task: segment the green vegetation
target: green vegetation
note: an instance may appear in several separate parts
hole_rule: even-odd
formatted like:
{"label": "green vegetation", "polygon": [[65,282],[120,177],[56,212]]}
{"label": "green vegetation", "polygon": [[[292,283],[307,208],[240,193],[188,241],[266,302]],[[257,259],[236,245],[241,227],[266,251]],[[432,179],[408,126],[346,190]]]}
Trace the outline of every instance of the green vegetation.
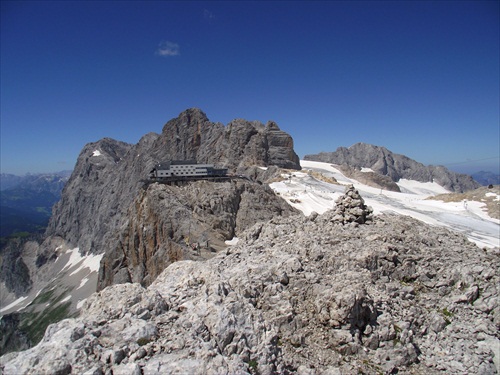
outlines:
{"label": "green vegetation", "polygon": [[69,309],[72,302],[68,301],[62,304],[58,303],[49,306],[41,312],[36,312],[22,313],[20,329],[27,334],[32,344],[35,345],[43,338],[46,328],[51,324],[69,317]]}
{"label": "green vegetation", "polygon": [[257,369],[258,364],[256,360],[250,360],[248,363],[248,367],[250,372],[253,374],[258,374],[258,367]]}
{"label": "green vegetation", "polygon": [[19,188],[19,189],[4,190],[0,192],[0,207],[1,205],[0,219],[1,223],[0,232],[0,237],[19,237],[19,233],[25,232],[28,233],[43,233],[48,223],[52,211],[52,207],[58,200],[59,196],[46,191],[37,191]]}
{"label": "green vegetation", "polygon": [[70,311],[71,301],[62,302],[63,298],[67,296],[69,291],[67,290],[56,296],[54,289],[43,292],[38,296],[37,296],[29,306],[28,311],[21,312],[21,320],[19,328],[26,333],[33,346],[36,345],[43,337],[46,329],[49,325],[70,317],[69,311]]}
{"label": "green vegetation", "polygon": [[140,338],[136,341],[139,346],[143,346],[149,343],[150,341],[151,343],[151,339],[147,337],[142,337]]}
{"label": "green vegetation", "polygon": [[453,313],[447,310],[447,308],[443,308],[443,309],[439,311],[443,316],[444,320],[445,320],[446,324],[447,325],[451,324],[451,320],[449,318],[453,317],[454,315]]}
{"label": "green vegetation", "polygon": [[33,300],[32,304],[35,305],[39,304],[46,303],[51,299],[54,294],[54,290],[53,289],[51,290],[47,290],[49,291],[40,294]]}
{"label": "green vegetation", "polygon": [[446,317],[452,317],[454,314],[451,312],[446,309],[448,308],[443,308],[441,311],[442,314]]}
{"label": "green vegetation", "polygon": [[367,368],[358,368],[358,374],[375,374],[380,375],[384,374],[384,372],[381,367],[377,365],[366,359],[362,360],[363,365]]}

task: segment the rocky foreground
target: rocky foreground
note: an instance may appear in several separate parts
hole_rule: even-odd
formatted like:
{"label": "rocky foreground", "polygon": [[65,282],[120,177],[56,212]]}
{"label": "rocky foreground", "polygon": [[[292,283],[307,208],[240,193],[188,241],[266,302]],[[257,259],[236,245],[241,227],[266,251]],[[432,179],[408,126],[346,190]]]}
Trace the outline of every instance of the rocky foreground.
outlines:
{"label": "rocky foreground", "polygon": [[500,326],[499,290],[500,286],[500,256],[498,250],[483,250],[470,243],[464,236],[402,216],[384,215],[373,218],[357,193],[351,190],[340,199],[336,209],[321,215],[275,218],[268,222],[256,224],[244,233],[238,244],[207,261],[180,261],[172,264],[147,288],[134,284],[121,284],[108,287],[88,299],[78,318],[64,320],[48,327],[43,340],[36,347],[20,353],[10,353],[0,358],[3,374],[49,373],[54,374],[261,374],[284,373],[315,374],[389,373],[412,374],[446,373],[493,374],[499,372]]}

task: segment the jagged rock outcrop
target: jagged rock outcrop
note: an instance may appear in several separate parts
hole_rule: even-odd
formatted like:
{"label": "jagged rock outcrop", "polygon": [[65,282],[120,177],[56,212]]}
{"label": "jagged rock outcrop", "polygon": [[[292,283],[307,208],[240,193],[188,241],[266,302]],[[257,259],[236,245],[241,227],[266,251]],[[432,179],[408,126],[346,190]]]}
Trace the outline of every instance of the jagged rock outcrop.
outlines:
{"label": "jagged rock outcrop", "polygon": [[114,285],[89,297],[78,319],[67,319],[49,327],[41,344],[24,352],[6,354],[0,361],[4,374],[23,374],[33,372],[69,374],[95,373],[162,374],[258,373],[262,374],[281,373],[315,374],[330,373],[396,373],[405,374],[442,372],[480,374],[495,373],[499,370],[500,286],[499,251],[479,249],[463,236],[439,227],[433,227],[413,219],[396,215],[381,215],[366,224],[336,225],[334,210],[322,215],[295,216],[258,223],[243,234],[239,243],[205,262],[182,261],[172,264],[146,289],[137,284]]}
{"label": "jagged rock outcrop", "polygon": [[212,257],[214,253],[226,247],[225,241],[232,238],[259,221],[267,221],[276,216],[288,216],[299,213],[282,199],[277,199],[273,191],[266,186],[241,180],[222,183],[213,183],[206,181],[198,181],[180,187],[154,183],[140,193],[127,214],[127,221],[121,229],[119,240],[115,248],[105,254],[101,264],[98,289],[117,283],[134,282],[147,286],[170,264],[176,261],[188,259],[198,260]]}
{"label": "jagged rock outcrop", "polygon": [[54,208],[52,217],[46,234],[50,236],[60,236],[79,248],[82,253],[101,253],[114,248],[113,239],[116,235],[115,231],[124,223],[126,213],[142,186],[141,180],[146,178],[149,171],[157,162],[167,160],[181,160],[194,159],[201,163],[213,163],[234,171],[244,172],[246,168],[255,165],[300,169],[299,160],[293,149],[293,140],[288,134],[280,130],[274,122],[269,122],[265,127],[262,123],[242,120],[234,120],[225,127],[219,123],[212,123],[200,109],[189,109],[167,123],[160,135],[152,133],[145,135],[135,146],[107,138],[85,146],[79,156],[75,169],[63,192],[61,200]]}
{"label": "jagged rock outcrop", "polygon": [[407,179],[425,182],[430,182],[434,181],[447,189],[456,192],[462,192],[480,187],[480,185],[475,181],[470,176],[453,172],[442,166],[426,166],[403,155],[393,153],[386,148],[363,143],[357,143],[348,148],[344,147],[340,147],[334,152],[324,152],[313,155],[305,155],[304,159],[308,160],[325,162],[340,165],[347,165],[358,169],[365,168],[370,168],[375,172],[389,177],[396,182],[402,179]]}
{"label": "jagged rock outcrop", "polygon": [[338,166],[338,169],[347,177],[354,179],[363,184],[385,190],[393,191],[397,192],[401,192],[399,186],[388,176],[382,175],[378,173],[369,171],[362,171],[356,168],[351,167],[345,164]]}
{"label": "jagged rock outcrop", "polygon": [[83,253],[91,252],[100,253],[106,250],[101,247],[111,239],[112,233],[122,220],[123,205],[128,206],[139,188],[141,176],[140,167],[134,166],[133,153],[139,150],[144,151],[151,142],[144,142],[144,137],[136,147],[109,138],[105,138],[97,142],[87,144],[80,153],[74,170],[62,193],[61,200],[54,206],[52,216],[46,234],[48,236],[58,236],[67,240],[72,246],[80,247]]}
{"label": "jagged rock outcrop", "polygon": [[2,316],[0,320],[0,331],[2,334],[0,338],[0,355],[10,352],[15,351],[20,351],[25,350],[32,346],[30,341],[27,335],[23,331],[19,329],[20,322],[19,313],[13,313]]}
{"label": "jagged rock outcrop", "polygon": [[0,279],[5,285],[8,290],[17,295],[23,295],[31,289],[32,283],[30,276],[30,271],[23,258],[22,254],[24,243],[19,238],[8,242],[6,246],[0,250],[1,261],[0,264]]}

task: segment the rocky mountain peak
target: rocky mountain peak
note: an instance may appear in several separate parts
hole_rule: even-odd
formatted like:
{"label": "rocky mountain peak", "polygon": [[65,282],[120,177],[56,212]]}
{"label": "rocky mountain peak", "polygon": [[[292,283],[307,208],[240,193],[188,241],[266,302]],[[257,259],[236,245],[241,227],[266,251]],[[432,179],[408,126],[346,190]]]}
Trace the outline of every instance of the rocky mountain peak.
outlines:
{"label": "rocky mountain peak", "polygon": [[281,130],[276,122],[272,121],[268,121],[265,127],[266,131],[279,131]]}
{"label": "rocky mountain peak", "polygon": [[356,143],[348,148],[344,147],[340,147],[334,152],[322,152],[318,154],[310,155],[305,155],[304,159],[309,160],[326,162],[342,166],[346,166],[359,169],[364,168],[369,168],[378,174],[390,177],[392,181],[397,182],[401,179],[408,179],[423,182],[436,182],[450,191],[461,192],[478,188],[480,185],[476,182],[470,176],[453,172],[442,166],[428,166],[411,159],[406,156],[394,153],[384,147],[363,143]]}
{"label": "rocky mountain peak", "polygon": [[197,108],[190,108],[165,124],[161,134],[148,133],[135,145],[128,144],[108,138],[86,145],[78,158],[76,167],[62,195],[61,201],[56,205],[47,233],[65,238],[83,251],[102,252],[108,249],[115,231],[121,224],[129,206],[136,197],[147,174],[154,164],[166,160],[196,160],[202,163],[211,163],[244,173],[247,168],[253,165],[282,167],[300,169],[299,159],[293,149],[293,139],[276,125],[269,126],[273,131],[265,132],[262,123],[239,120],[232,121],[227,126],[209,121],[205,113]]}

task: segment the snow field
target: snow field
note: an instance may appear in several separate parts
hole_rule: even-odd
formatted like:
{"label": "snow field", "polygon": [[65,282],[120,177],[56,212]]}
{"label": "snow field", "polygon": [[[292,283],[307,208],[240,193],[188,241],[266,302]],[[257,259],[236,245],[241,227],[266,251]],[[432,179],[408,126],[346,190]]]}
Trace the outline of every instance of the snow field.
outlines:
{"label": "snow field", "polygon": [[[390,212],[413,217],[428,224],[443,226],[455,231],[463,233],[473,242],[481,247],[500,248],[500,221],[489,217],[483,209],[485,205],[480,202],[473,201],[463,202],[446,202],[434,200],[427,200],[428,197],[449,192],[437,183],[431,182],[424,183],[416,181],[402,179],[397,183],[402,192],[394,192],[368,186],[345,176],[336,168],[328,163],[301,160],[303,170],[299,172],[293,172],[291,179],[288,174],[284,174],[285,180],[270,184],[271,188],[282,197],[291,205],[300,210],[307,216],[314,211],[321,214],[335,206],[335,200],[345,191],[345,185],[353,184],[363,197],[367,205],[372,207],[375,215],[385,212]],[[326,177],[334,177],[340,185],[333,184],[318,180],[308,174],[308,170],[321,173]],[[363,171],[369,172],[367,168]]]}

